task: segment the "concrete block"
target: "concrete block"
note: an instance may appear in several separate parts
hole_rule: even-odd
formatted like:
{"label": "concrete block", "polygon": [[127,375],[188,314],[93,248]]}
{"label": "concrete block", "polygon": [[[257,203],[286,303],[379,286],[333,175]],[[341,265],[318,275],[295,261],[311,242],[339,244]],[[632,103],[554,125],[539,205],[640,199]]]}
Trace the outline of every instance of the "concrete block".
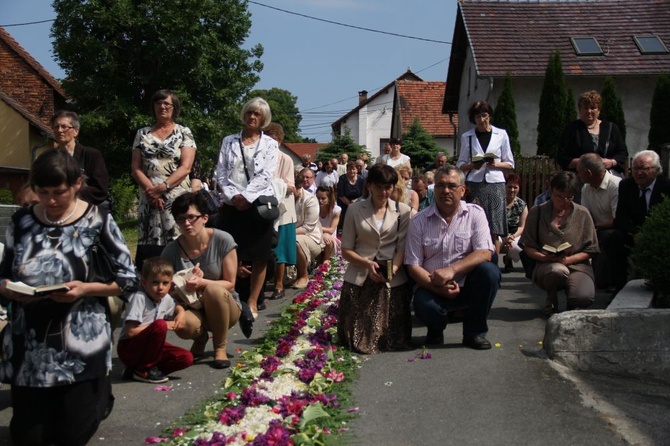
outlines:
{"label": "concrete block", "polygon": [[645,285],[645,279],[636,279],[628,282],[624,288],[620,290],[607,308],[607,310],[636,309],[651,308],[653,297],[653,290]]}
{"label": "concrete block", "polygon": [[583,371],[633,377],[647,377],[670,382],[670,309],[632,309],[619,311],[599,310],[573,311],[557,314],[550,318],[545,329],[544,347],[549,358],[567,367]]}

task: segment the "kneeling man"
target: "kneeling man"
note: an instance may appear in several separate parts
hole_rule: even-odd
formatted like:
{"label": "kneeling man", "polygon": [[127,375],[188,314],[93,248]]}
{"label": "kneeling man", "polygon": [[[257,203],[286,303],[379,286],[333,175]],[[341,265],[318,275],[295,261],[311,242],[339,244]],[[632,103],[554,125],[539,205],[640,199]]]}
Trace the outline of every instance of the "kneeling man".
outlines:
{"label": "kneeling man", "polygon": [[416,317],[428,327],[425,343],[429,345],[443,344],[448,311],[468,308],[463,325],[463,345],[475,349],[491,349],[491,344],[486,338],[488,330],[487,317],[500,285],[501,277],[499,267],[490,261],[494,250],[486,215],[481,207],[461,201],[465,191],[465,178],[463,172],[451,165],[437,170],[435,174],[435,202],[411,220],[406,242],[405,263],[409,273],[416,283],[414,298],[414,308]]}

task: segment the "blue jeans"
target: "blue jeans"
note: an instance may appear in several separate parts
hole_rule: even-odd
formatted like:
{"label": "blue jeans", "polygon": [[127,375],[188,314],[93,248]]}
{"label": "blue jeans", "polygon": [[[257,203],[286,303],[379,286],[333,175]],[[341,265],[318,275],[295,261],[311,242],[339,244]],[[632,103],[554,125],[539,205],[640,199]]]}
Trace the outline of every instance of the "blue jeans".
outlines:
{"label": "blue jeans", "polygon": [[498,266],[491,262],[483,262],[468,274],[458,296],[453,299],[447,299],[443,296],[437,295],[425,288],[419,287],[415,290],[413,302],[416,317],[428,327],[428,336],[435,336],[441,334],[447,325],[447,312],[463,308],[468,308],[466,318],[463,324],[463,337],[469,339],[479,336],[485,336],[488,331],[487,318],[491,307],[500,286],[501,276]]}

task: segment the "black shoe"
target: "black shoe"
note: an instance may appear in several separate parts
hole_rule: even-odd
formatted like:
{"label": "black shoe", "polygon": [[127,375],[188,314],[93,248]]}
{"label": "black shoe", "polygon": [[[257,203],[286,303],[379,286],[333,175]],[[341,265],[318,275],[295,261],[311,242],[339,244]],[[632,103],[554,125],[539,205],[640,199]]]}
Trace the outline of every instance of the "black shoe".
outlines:
{"label": "black shoe", "polygon": [[228,368],[231,366],[231,362],[228,358],[224,360],[215,360],[211,363],[211,367],[217,369],[223,369]]}
{"label": "black shoe", "polygon": [[261,302],[257,304],[257,307],[258,311],[262,311],[267,309],[265,302]]}
{"label": "black shoe", "polygon": [[125,367],[122,373],[122,379],[125,380],[131,380],[133,379],[134,369],[133,369],[129,367]]}
{"label": "black shoe", "polygon": [[269,299],[272,300],[277,300],[285,297],[285,290],[282,289],[282,290],[275,289],[273,293],[270,297]]}
{"label": "black shoe", "polygon": [[485,337],[481,336],[477,336],[473,338],[463,338],[462,344],[467,347],[478,350],[482,350],[491,349],[491,344]]}
{"label": "black shoe", "polygon": [[156,366],[150,369],[143,371],[139,370],[135,370],[133,377],[134,380],[137,381],[155,384],[165,383],[170,379],[160,372]]}
{"label": "black shoe", "polygon": [[425,346],[426,345],[443,345],[444,343],[444,334],[442,333],[436,334],[432,334],[428,333],[424,341]]}
{"label": "black shoe", "polygon": [[239,324],[243,334],[247,339],[252,335],[254,318],[249,306],[246,302],[242,302],[242,311],[239,320]]}

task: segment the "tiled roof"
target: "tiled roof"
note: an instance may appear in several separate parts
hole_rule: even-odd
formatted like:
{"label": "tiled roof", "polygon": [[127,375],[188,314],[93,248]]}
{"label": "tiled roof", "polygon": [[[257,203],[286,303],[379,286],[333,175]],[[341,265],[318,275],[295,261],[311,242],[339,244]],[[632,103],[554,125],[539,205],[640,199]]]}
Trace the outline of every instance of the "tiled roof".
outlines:
{"label": "tiled roof", "polygon": [[356,107],[333,123],[331,126],[334,130],[339,131],[341,124],[347,120],[350,116],[359,111],[362,107],[366,105],[372,101],[378,96],[383,93],[391,87],[397,81],[403,80],[422,81],[422,80],[419,76],[415,74],[409,69],[396,79],[380,89],[366,100],[361,103]]}
{"label": "tiled roof", "polygon": [[284,142],[283,145],[284,146],[300,158],[305,154],[309,154],[312,160],[315,159],[315,155],[318,149],[329,144],[326,143],[290,143]]}
{"label": "tiled roof", "polygon": [[[642,55],[635,44],[633,35],[656,35],[670,48],[670,0],[526,1],[460,0],[452,44],[450,64],[447,80],[448,88],[445,97],[445,111],[453,109],[453,100],[457,97],[468,41],[472,47],[477,75],[503,77],[508,71],[512,77],[530,77],[543,76],[551,53],[558,48],[560,52],[565,76],[654,75],[670,72],[670,54],[660,55]],[[577,56],[569,37],[596,37],[605,54],[598,56]]]}
{"label": "tiled roof", "polygon": [[0,92],[0,101],[4,102],[27,120],[36,127],[46,134],[51,138],[53,138],[53,133],[51,128],[42,121],[36,117],[28,111],[15,100],[1,91]]}
{"label": "tiled roof", "polygon": [[14,39],[11,36],[4,28],[0,27],[0,39],[4,41],[7,45],[29,64],[32,68],[38,72],[39,74],[56,92],[64,97],[67,97],[65,92],[58,81]]}
{"label": "tiled roof", "polygon": [[[446,83],[437,81],[396,81],[396,94],[399,102],[398,109],[402,123],[400,134],[405,133],[417,117],[423,128],[434,137],[453,137],[455,128],[449,121],[449,116],[441,113]],[[456,116],[453,122],[457,129],[458,121]]]}

